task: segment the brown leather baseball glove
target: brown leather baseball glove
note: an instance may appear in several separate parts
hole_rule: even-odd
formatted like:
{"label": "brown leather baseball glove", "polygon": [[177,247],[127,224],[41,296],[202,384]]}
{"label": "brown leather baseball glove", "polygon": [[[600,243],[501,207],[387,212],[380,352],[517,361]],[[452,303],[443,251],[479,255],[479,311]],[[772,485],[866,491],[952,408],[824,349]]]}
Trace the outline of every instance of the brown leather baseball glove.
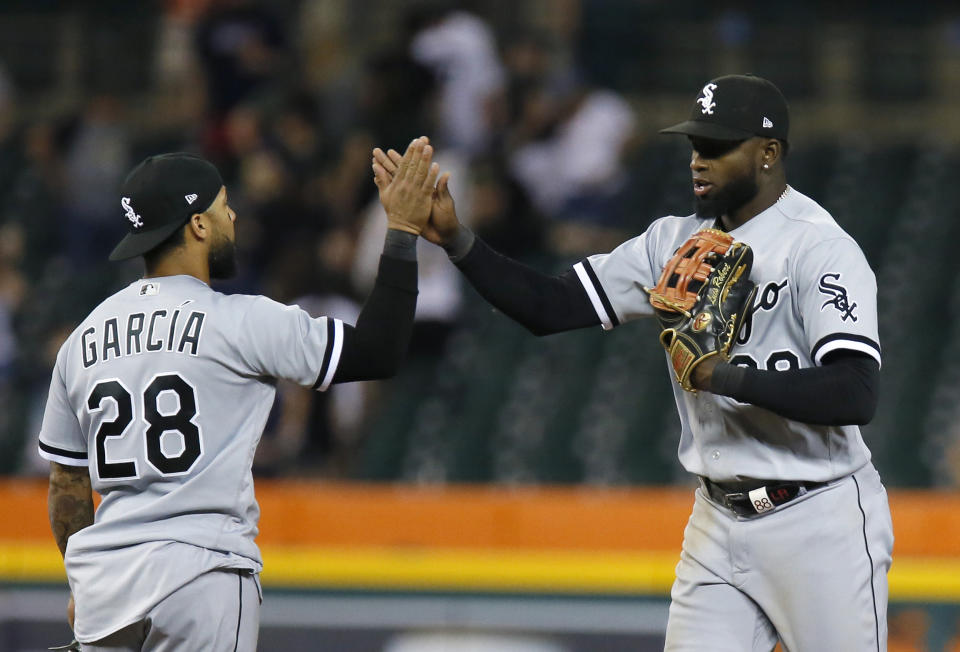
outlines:
{"label": "brown leather baseball glove", "polygon": [[687,391],[696,391],[691,383],[691,375],[698,364],[717,354],[727,361],[734,341],[753,302],[757,285],[748,279],[752,266],[752,251],[748,245],[734,241],[731,235],[716,229],[706,229],[693,234],[676,252],[667,264],[654,288],[645,288],[662,329],[660,342],[668,352],[677,382]]}

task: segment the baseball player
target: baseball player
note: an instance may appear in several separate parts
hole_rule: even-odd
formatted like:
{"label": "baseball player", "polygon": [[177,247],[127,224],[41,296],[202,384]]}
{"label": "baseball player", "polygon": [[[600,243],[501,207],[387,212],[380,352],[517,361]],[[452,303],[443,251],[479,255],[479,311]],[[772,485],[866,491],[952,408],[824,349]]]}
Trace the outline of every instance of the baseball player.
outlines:
{"label": "baseball player", "polygon": [[[261,555],[254,541],[259,514],[251,471],[254,453],[275,397],[276,379],[287,379],[322,392],[335,383],[392,376],[409,341],[417,294],[416,239],[427,219],[438,170],[426,138],[413,140],[393,181],[378,186],[389,224],[377,281],[354,327],[327,316],[315,319],[296,306],[282,305],[262,296],[224,295],[209,288],[209,280],[228,277],[234,269],[235,214],[217,169],[204,159],[181,152],[150,157],[137,166],[124,181],[120,203],[130,231],[109,256],[113,261],[143,255],[147,274],[98,305],[64,343],[57,358],[39,440],[40,454],[51,462],[49,501],[51,528],[64,559],[75,608],[74,632],[84,651],[256,650],[259,621]],[[103,497],[94,516],[91,489]]]}
{"label": "baseball player", "polygon": [[[752,270],[747,264],[751,292],[741,321],[728,331],[738,336],[727,356],[706,354],[689,366],[688,350],[674,355],[679,332],[690,334],[704,327],[703,315],[662,332],[661,343],[671,349],[667,365],[678,378],[673,390],[681,422],[679,460],[699,481],[671,594],[666,651],[769,652],[780,640],[787,652],[878,652],[886,649],[887,572],[891,563],[892,527],[886,494],[858,427],[871,420],[876,407],[880,358],[874,276],[857,244],[818,203],[785,183],[789,119],[787,103],[772,82],[750,75],[731,75],[709,81],[699,93],[688,120],[663,131],[689,137],[694,214],[659,218],[643,233],[606,254],[589,256],[558,277],[545,276],[498,254],[458,223],[445,174],[440,177],[429,224],[421,234],[442,247],[483,297],[538,336],[597,324],[608,330],[636,318],[658,315],[654,289],[673,282],[672,271],[660,278],[666,266],[687,255],[684,245],[700,234],[737,241],[736,252],[752,251]],[[394,173],[399,154],[376,149],[374,171],[383,184]],[[724,301],[736,293],[706,294]]]}

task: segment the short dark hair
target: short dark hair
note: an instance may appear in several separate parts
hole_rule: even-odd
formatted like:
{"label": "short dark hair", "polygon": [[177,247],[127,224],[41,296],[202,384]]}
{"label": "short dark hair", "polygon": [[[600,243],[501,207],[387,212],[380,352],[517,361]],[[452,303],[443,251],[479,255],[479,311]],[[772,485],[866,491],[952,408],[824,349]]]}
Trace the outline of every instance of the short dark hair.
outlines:
{"label": "short dark hair", "polygon": [[172,251],[186,244],[185,231],[186,222],[180,228],[176,230],[168,237],[155,247],[143,254],[146,269],[148,273],[154,269],[164,257]]}

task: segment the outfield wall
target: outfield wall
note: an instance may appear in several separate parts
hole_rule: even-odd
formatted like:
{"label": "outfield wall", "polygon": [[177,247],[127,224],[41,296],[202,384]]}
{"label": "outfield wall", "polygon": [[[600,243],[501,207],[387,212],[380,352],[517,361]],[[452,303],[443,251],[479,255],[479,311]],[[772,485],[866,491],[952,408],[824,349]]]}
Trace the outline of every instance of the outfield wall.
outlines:
{"label": "outfield wall", "polygon": [[[492,649],[505,646],[497,636],[525,636],[517,649],[574,651],[595,648],[602,638],[606,649],[656,649],[661,643],[669,589],[693,495],[690,488],[629,489],[448,487],[425,488],[260,480],[256,489],[262,512],[260,543],[266,564],[262,579],[267,594],[261,650],[297,647],[298,636],[315,643],[326,635],[334,649],[429,650],[433,638],[470,631],[474,637],[493,637]],[[896,538],[890,582],[893,608],[919,607],[927,617],[931,651],[942,649],[953,633],[960,591],[960,494],[897,490],[890,495]],[[46,484],[41,481],[0,481],[0,500],[9,516],[0,522],[0,623],[6,623],[7,635],[0,633],[0,650],[30,650],[35,645],[31,621],[55,627],[64,593],[63,567],[46,522]],[[436,645],[455,650],[448,642]]]}

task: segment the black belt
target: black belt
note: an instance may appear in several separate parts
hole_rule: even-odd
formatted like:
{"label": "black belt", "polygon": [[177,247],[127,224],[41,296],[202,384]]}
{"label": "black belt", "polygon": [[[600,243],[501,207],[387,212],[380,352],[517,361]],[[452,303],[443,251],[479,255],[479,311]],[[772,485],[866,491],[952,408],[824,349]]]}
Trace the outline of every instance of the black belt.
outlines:
{"label": "black belt", "polygon": [[740,483],[718,483],[699,475],[701,486],[710,499],[741,516],[755,516],[771,510],[811,491],[827,486],[828,482],[800,482],[766,481],[758,480]]}

